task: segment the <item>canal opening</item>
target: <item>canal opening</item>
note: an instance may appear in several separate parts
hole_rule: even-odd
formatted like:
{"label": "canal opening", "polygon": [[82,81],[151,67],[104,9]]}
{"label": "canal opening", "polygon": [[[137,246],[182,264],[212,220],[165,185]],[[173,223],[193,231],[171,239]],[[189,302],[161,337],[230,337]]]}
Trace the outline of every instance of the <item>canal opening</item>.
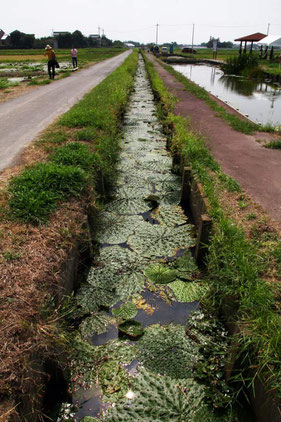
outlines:
{"label": "canal opening", "polygon": [[166,140],[158,120],[152,91],[146,75],[144,61],[140,58],[134,89],[125,117],[124,134],[115,185],[110,200],[105,204],[97,223],[95,238],[99,245],[98,251],[86,280],[77,291],[76,300],[80,315],[85,315],[79,327],[76,358],[72,366],[72,381],[71,385],[73,402],[64,404],[57,422],[68,420],[79,422],[83,420],[108,422],[141,420],[146,421],[244,421],[232,407],[233,393],[225,381],[223,372],[227,357],[228,340],[225,328],[211,316],[204,314],[200,306],[200,300],[208,288],[207,281],[203,280],[190,250],[195,246],[194,227],[179,204],[181,199],[181,178],[172,171],[172,159],[166,147]]}

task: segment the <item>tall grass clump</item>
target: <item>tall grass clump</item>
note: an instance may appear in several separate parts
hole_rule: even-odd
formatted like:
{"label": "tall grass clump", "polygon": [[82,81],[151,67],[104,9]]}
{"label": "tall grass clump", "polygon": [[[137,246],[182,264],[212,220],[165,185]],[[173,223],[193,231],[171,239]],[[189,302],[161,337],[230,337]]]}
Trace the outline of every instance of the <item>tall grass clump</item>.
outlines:
{"label": "tall grass clump", "polygon": [[273,149],[281,149],[281,139],[277,140],[275,140],[270,142],[265,145],[266,148]]}
{"label": "tall grass clump", "polygon": [[[278,241],[274,236],[266,231],[264,236],[261,227],[252,233],[252,238],[246,238],[244,231],[231,218],[226,212],[221,203],[220,195],[226,185],[229,191],[239,191],[241,187],[237,183],[223,174],[206,147],[199,135],[191,132],[185,119],[173,114],[173,101],[163,104],[164,100],[169,98],[166,87],[151,63],[145,59],[153,90],[157,89],[156,96],[162,104],[162,110],[160,114],[164,127],[173,127],[170,143],[173,153],[180,156],[181,166],[190,165],[195,178],[203,184],[205,194],[208,199],[210,206],[209,212],[213,219],[213,233],[209,247],[209,253],[206,264],[207,268],[206,276],[209,281],[210,291],[205,305],[219,312],[223,312],[227,304],[231,312],[226,316],[231,321],[235,321],[243,329],[238,351],[244,360],[244,367],[238,367],[241,374],[247,364],[252,372],[247,372],[249,386],[256,377],[262,374],[262,378],[268,390],[273,389],[281,396],[281,316],[277,309],[280,301],[280,292],[276,286],[267,282],[267,274],[271,274],[271,265],[276,265],[276,277],[280,270],[281,254],[277,248],[271,250]],[[222,183],[221,188],[217,180]]]}
{"label": "tall grass clump", "polygon": [[10,183],[8,188],[10,196],[9,203],[11,211],[12,217],[23,221],[27,223],[34,223],[36,224],[46,222],[50,214],[54,211],[57,206],[58,201],[62,201],[68,199],[71,195],[78,196],[81,194],[87,185],[88,177],[85,171],[77,167],[60,165],[52,163],[41,163],[26,169],[18,176],[14,177]]}
{"label": "tall grass clump", "polygon": [[87,172],[90,172],[93,168],[96,161],[94,152],[91,152],[88,146],[77,142],[74,142],[59,148],[52,154],[50,158],[53,163],[59,164],[65,166],[73,166],[78,167],[82,169]]}
{"label": "tall grass clump", "polygon": [[258,61],[258,57],[256,55],[250,54],[243,54],[236,56],[227,58],[226,63],[221,64],[221,69],[222,69],[224,73],[228,74],[237,75],[245,75],[245,73],[251,69],[257,68],[259,63]]}

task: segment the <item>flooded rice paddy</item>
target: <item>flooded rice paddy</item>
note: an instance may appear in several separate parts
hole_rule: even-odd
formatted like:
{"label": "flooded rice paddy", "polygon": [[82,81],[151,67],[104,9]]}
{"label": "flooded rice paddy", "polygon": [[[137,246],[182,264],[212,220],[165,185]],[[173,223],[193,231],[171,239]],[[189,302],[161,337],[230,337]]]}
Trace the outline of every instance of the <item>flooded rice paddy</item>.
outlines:
{"label": "flooded rice paddy", "polygon": [[183,64],[181,65],[173,65],[174,69],[182,74],[231,106],[256,123],[269,124],[276,126],[281,126],[281,86],[273,86],[261,81],[251,80],[242,77],[226,75],[217,67],[205,65],[199,65]]}
{"label": "flooded rice paddy", "polygon": [[[73,402],[76,407],[65,407],[65,413],[58,420],[121,422],[223,421],[235,421],[231,409],[218,412],[211,403],[212,385],[216,385],[220,403],[229,399],[229,390],[223,380],[222,368],[225,363],[226,331],[213,320],[204,315],[200,309],[199,301],[207,286],[199,279],[200,275],[189,250],[195,243],[193,228],[179,204],[181,185],[180,177],[172,172],[172,160],[166,148],[166,140],[157,119],[153,96],[142,59],[140,59],[134,90],[125,118],[124,136],[114,191],[111,199],[105,206],[98,223],[99,252],[86,280],[77,293],[77,303],[84,316],[79,332],[87,342],[80,354],[83,353],[82,364],[73,363]],[[199,375],[200,369],[207,361],[211,366],[211,381],[204,383]]]}

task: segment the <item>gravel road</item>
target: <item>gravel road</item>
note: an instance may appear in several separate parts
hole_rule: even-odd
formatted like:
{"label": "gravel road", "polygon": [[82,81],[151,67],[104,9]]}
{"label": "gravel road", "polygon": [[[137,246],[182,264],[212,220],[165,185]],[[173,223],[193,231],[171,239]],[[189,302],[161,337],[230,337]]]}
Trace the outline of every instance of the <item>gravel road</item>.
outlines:
{"label": "gravel road", "polygon": [[97,85],[118,67],[131,52],[127,51],[120,55],[102,62],[96,64],[84,70],[72,74],[71,77],[56,81],[48,85],[43,86],[26,94],[0,104],[0,171],[12,165],[23,148],[29,144],[44,128],[68,110],[84,96],[88,92]]}

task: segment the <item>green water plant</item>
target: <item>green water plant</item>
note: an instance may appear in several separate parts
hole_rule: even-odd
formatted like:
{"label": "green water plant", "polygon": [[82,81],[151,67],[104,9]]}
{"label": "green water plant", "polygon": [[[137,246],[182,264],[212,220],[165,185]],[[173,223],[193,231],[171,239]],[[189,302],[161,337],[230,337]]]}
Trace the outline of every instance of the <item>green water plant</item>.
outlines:
{"label": "green water plant", "polygon": [[131,302],[127,302],[118,308],[113,308],[112,311],[113,316],[115,317],[118,322],[122,322],[124,321],[134,319],[138,312],[138,310],[135,304]]}
{"label": "green water plant", "polygon": [[129,336],[130,337],[136,338],[141,336],[144,332],[144,330],[141,323],[137,321],[133,320],[126,320],[126,321],[119,325],[118,328],[121,333],[123,333]]}

